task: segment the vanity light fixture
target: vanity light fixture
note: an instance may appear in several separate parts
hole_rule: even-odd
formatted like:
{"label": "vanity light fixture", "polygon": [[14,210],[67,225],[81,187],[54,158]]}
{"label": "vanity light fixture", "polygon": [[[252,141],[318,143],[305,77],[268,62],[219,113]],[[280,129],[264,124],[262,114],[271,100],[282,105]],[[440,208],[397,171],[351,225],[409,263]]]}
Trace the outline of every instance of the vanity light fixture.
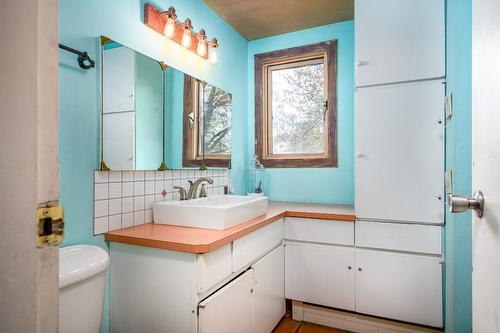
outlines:
{"label": "vanity light fixture", "polygon": [[217,62],[217,49],[219,46],[217,39],[213,38],[209,42],[204,29],[202,29],[197,33],[193,32],[193,28],[190,19],[188,18],[183,22],[178,22],[175,7],[169,7],[167,11],[162,11],[147,2],[144,6],[144,24],[156,31],[163,34],[167,38],[173,41],[201,57],[208,60],[214,64]]}
{"label": "vanity light fixture", "polygon": [[191,21],[188,17],[184,22],[182,40],[182,44],[184,47],[189,49],[191,46],[192,37],[192,33],[191,32],[193,28],[192,29]]}
{"label": "vanity light fixture", "polygon": [[203,30],[202,28],[197,35],[198,43],[197,50],[197,54],[202,57],[206,56],[207,52],[207,39],[204,28]]}
{"label": "vanity light fixture", "polygon": [[171,39],[175,36],[176,28],[176,21],[177,17],[176,12],[174,7],[169,7],[169,9],[165,12],[167,19],[164,30],[164,35],[169,38]]}
{"label": "vanity light fixture", "polygon": [[216,38],[212,38],[211,42],[210,43],[210,51],[209,58],[211,63],[213,64],[217,63],[218,59],[217,54],[217,48],[219,47],[218,42]]}

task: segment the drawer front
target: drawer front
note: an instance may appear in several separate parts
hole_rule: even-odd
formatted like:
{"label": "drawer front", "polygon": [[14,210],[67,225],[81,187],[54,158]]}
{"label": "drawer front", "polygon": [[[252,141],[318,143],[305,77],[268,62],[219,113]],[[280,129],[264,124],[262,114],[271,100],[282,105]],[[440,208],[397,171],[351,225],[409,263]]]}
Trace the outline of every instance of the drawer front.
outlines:
{"label": "drawer front", "polygon": [[198,255],[197,258],[198,286],[197,290],[200,294],[205,292],[217,283],[221,281],[232,273],[231,268],[231,243],[208,253]]}
{"label": "drawer front", "polygon": [[300,218],[287,217],[285,225],[285,239],[289,240],[313,242],[321,243],[347,245],[354,245],[354,223],[349,221],[339,221],[318,219]]}
{"label": "drawer front", "polygon": [[441,254],[442,250],[442,237],[441,233],[442,229],[440,226],[433,226],[409,224],[389,223],[357,221],[355,224],[356,240],[356,246],[363,247],[404,251],[431,254]]}
{"label": "drawer front", "polygon": [[270,251],[282,242],[284,230],[283,231],[284,223],[284,218],[277,221],[243,237],[234,241],[233,244],[232,267],[234,273],[243,267],[255,261]]}

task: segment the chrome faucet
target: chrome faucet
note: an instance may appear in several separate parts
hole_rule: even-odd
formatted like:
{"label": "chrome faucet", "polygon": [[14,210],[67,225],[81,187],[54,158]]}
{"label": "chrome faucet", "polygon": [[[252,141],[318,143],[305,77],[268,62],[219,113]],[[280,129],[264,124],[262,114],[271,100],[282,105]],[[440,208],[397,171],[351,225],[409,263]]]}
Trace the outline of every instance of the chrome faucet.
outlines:
{"label": "chrome faucet", "polygon": [[210,184],[213,184],[213,180],[211,178],[205,177],[200,177],[200,178],[195,181],[196,182],[189,181],[190,186],[187,195],[187,200],[192,199],[196,199],[198,196],[197,190],[199,185],[203,182],[205,181]]}

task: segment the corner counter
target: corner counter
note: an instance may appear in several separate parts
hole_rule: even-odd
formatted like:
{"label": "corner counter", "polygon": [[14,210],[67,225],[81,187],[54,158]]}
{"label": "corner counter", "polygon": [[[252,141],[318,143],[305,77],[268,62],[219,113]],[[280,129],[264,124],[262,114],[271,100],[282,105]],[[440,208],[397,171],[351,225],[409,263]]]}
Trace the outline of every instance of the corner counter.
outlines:
{"label": "corner counter", "polygon": [[286,202],[270,202],[267,214],[225,230],[216,230],[150,223],[105,233],[105,241],[122,243],[169,250],[200,254],[210,252],[284,217],[297,217],[334,220],[338,221],[355,222],[354,206],[342,205],[310,204]]}

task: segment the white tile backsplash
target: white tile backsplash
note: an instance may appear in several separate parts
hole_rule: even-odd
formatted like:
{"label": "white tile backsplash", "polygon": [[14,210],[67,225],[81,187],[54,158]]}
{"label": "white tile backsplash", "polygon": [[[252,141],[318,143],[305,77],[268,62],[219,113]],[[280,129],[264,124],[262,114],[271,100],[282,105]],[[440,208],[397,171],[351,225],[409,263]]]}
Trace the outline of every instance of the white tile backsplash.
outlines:
{"label": "white tile backsplash", "polygon": [[[187,191],[189,187],[188,180],[193,181],[202,176],[210,177],[214,180],[214,184],[205,184],[208,196],[224,193],[224,186],[231,186],[231,181],[228,169],[211,169],[204,171],[192,169],[184,169],[182,170],[152,171],[111,171],[105,172],[95,171],[94,176],[94,235],[100,234],[119,229],[153,222],[153,203],[169,200],[179,200],[178,191],[174,190],[173,186],[183,186]],[[166,196],[162,195],[162,191],[166,191]]]}

